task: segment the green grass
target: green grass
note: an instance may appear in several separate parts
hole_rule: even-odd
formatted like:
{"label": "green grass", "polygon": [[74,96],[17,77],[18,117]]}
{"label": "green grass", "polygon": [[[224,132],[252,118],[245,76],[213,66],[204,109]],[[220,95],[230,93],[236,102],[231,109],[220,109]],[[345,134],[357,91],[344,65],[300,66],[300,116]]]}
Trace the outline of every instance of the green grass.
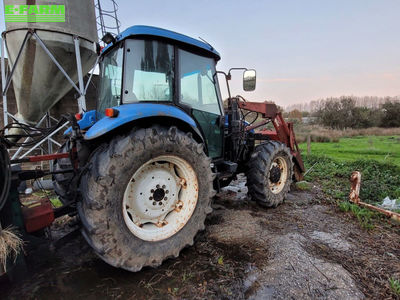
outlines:
{"label": "green grass", "polygon": [[296,182],[296,185],[297,189],[304,191],[310,191],[312,189],[312,185],[308,182],[304,181],[299,181],[301,182]]}
{"label": "green grass", "polygon": [[53,206],[56,208],[63,206],[62,202],[61,202],[57,196],[53,196],[55,197],[51,197],[50,200]]}
{"label": "green grass", "polygon": [[[320,156],[324,156],[342,161],[354,161],[362,159],[365,160],[375,160],[379,162],[387,163],[396,165],[400,167],[400,136],[365,136],[363,137],[341,138],[339,142],[335,143],[311,143],[311,153]],[[300,147],[303,153],[306,153],[307,149],[306,143],[301,143]]]}
{"label": "green grass", "polygon": [[400,296],[400,281],[393,278],[391,278],[390,281],[390,286],[395,295]]}
{"label": "green grass", "polygon": [[319,183],[327,198],[336,202],[341,210],[345,212],[351,212],[358,220],[363,228],[370,229],[374,228],[374,220],[379,220],[383,216],[377,213],[350,203],[348,201],[350,190],[350,176],[353,171],[361,171],[362,177],[360,196],[361,200],[365,202],[374,204],[381,203],[384,198],[388,196],[392,199],[400,199],[400,167],[392,164],[365,159],[359,160],[349,161],[334,159],[326,156],[310,155],[311,156],[303,155],[304,162],[307,169],[314,166],[304,179],[310,182],[315,182]]}
{"label": "green grass", "polygon": [[382,202],[384,198],[388,196],[392,199],[400,199],[400,140],[399,136],[369,136],[365,137],[341,138],[339,142],[323,143],[311,143],[311,155],[306,154],[306,144],[301,144],[302,154],[305,165],[307,170],[312,167],[311,171],[305,176],[306,181],[319,183],[323,191],[327,196],[328,199],[334,200],[342,211],[352,213],[358,220],[363,228],[370,229],[374,228],[373,221],[381,218],[381,215],[368,209],[357,206],[348,201],[350,190],[350,176],[353,171],[360,171],[362,175],[360,195],[361,200],[375,205]]}
{"label": "green grass", "polygon": [[339,203],[339,208],[344,212],[350,212],[355,215],[358,220],[363,228],[367,229],[371,229],[375,228],[371,221],[373,217],[377,217],[377,213],[373,211],[366,208],[361,207],[355,204],[351,203],[347,201],[344,201]]}
{"label": "green grass", "polygon": [[353,171],[360,171],[362,175],[360,197],[364,202],[373,203],[381,203],[384,198],[388,196],[392,199],[400,199],[400,167],[396,165],[366,159],[350,161],[345,161],[317,155],[302,155],[307,169],[314,165],[312,169],[306,176],[306,181],[315,181],[320,183],[324,192],[333,199],[340,201],[347,201],[350,190],[350,176]]}
{"label": "green grass", "polygon": [[62,202],[59,200],[58,196],[55,195],[53,191],[44,190],[42,191],[38,191],[32,194],[35,196],[35,197],[43,199],[44,198],[48,198],[54,207],[57,208],[63,206]]}

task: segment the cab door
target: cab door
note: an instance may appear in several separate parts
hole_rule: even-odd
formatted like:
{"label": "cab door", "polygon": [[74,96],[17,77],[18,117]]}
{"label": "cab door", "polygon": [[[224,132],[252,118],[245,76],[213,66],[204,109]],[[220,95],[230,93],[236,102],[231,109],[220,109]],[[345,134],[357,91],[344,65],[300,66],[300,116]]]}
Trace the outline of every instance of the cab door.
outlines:
{"label": "cab door", "polygon": [[218,158],[222,156],[223,152],[223,113],[218,84],[215,74],[215,59],[197,55],[183,50],[179,50],[179,102],[184,105],[191,107],[192,115],[200,126],[207,144],[208,151],[211,158]]}

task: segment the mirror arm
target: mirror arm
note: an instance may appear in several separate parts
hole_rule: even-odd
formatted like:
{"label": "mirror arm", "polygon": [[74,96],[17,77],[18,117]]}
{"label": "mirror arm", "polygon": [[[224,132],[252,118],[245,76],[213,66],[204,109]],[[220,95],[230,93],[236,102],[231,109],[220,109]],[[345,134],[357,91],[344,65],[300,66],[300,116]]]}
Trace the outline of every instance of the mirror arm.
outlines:
{"label": "mirror arm", "polygon": [[229,98],[231,98],[231,95],[229,83],[228,81],[232,78],[231,77],[230,73],[226,74],[225,72],[221,71],[216,71],[215,75],[216,74],[223,74],[225,78],[228,94]]}
{"label": "mirror arm", "polygon": [[247,71],[248,69],[246,68],[241,67],[237,68],[233,68],[229,69],[228,73],[229,79],[230,81],[231,77],[231,71],[242,70]]}

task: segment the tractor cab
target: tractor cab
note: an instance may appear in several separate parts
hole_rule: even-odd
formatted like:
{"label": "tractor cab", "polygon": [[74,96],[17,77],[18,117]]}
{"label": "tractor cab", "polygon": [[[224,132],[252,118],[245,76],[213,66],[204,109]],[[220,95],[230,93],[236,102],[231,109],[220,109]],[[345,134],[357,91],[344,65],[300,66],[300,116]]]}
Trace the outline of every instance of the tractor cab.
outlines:
{"label": "tractor cab", "polygon": [[[163,115],[166,106],[173,106],[195,121],[194,129],[199,135],[199,139],[205,142],[209,157],[218,158],[223,156],[224,112],[222,99],[217,76],[216,65],[220,57],[219,53],[210,45],[187,36],[163,29],[145,26],[133,26],[114,39],[110,34],[104,38],[108,45],[103,51],[100,63],[100,80],[99,95],[96,112],[96,118],[99,123],[105,116],[105,110],[112,107],[117,110],[126,105],[137,111],[152,109],[155,115]],[[178,118],[173,112],[169,117]]]}

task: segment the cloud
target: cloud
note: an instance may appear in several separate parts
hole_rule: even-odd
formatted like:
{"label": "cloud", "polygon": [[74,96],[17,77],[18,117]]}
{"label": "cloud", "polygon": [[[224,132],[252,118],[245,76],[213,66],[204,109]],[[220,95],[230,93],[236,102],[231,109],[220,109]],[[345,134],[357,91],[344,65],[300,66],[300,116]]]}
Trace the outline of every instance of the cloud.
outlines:
{"label": "cloud", "polygon": [[383,72],[382,76],[384,79],[391,80],[399,80],[400,78],[399,74],[392,73],[388,72],[384,73]]}

